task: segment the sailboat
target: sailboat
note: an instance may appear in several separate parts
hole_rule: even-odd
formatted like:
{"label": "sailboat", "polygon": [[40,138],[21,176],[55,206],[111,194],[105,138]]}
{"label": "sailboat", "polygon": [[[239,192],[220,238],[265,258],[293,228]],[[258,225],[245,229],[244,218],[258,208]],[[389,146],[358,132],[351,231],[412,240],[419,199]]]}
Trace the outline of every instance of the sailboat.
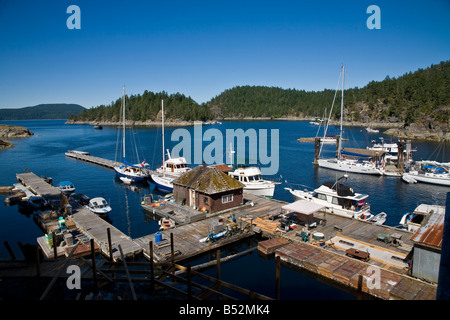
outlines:
{"label": "sailboat", "polygon": [[164,151],[165,151],[164,142],[164,102],[162,99],[162,139],[163,163],[161,167],[157,168],[155,172],[151,174],[151,178],[155,184],[157,188],[163,191],[169,192],[173,192],[173,186],[172,181],[181,175],[189,171],[190,169],[187,165],[186,159],[183,157],[178,157],[172,158],[170,154],[169,150],[167,150],[168,158],[166,161]]}
{"label": "sailboat", "polygon": [[116,174],[121,180],[127,183],[136,182],[141,182],[145,181],[148,177],[147,173],[143,171],[144,162],[138,165],[134,164],[130,164],[126,159],[126,145],[125,116],[125,85],[123,88],[123,97],[122,101],[123,113],[123,139],[122,143],[123,151],[123,164],[119,164],[114,167]]}
{"label": "sailboat", "polygon": [[341,171],[348,172],[365,174],[382,175],[381,171],[377,167],[376,163],[359,159],[348,159],[344,156],[342,156],[342,149],[341,145],[342,141],[343,112],[344,96],[344,65],[342,68],[342,83],[341,106],[340,133],[340,138],[338,144],[338,154],[336,158],[328,159],[318,159],[317,162],[320,168],[321,167]]}

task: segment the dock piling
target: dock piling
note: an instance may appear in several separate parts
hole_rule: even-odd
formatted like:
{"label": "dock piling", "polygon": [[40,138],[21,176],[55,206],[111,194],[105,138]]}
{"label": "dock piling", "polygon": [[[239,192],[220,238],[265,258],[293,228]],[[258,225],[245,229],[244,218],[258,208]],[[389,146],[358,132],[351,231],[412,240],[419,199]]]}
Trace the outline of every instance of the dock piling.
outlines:
{"label": "dock piling", "polygon": [[280,265],[281,263],[280,256],[277,256],[276,259],[276,298],[274,299],[279,300],[280,300]]}

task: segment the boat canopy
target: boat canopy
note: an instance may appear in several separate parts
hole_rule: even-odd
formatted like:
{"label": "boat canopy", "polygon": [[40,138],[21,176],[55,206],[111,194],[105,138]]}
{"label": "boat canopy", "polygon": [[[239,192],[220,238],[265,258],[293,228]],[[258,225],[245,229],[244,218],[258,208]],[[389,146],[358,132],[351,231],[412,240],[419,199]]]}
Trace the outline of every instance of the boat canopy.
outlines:
{"label": "boat canopy", "polygon": [[355,196],[353,189],[345,185],[338,182],[326,182],[322,185],[328,186],[327,187],[336,191],[339,197],[340,196],[344,197],[351,196]]}
{"label": "boat canopy", "polygon": [[285,210],[289,211],[303,214],[308,215],[312,215],[312,214],[321,210],[325,208],[325,206],[309,201],[305,200],[304,200],[299,200],[295,202],[287,205],[282,206],[282,209]]}
{"label": "boat canopy", "polygon": [[72,182],[68,181],[61,181],[59,184],[59,185],[64,186],[72,186],[73,184]]}

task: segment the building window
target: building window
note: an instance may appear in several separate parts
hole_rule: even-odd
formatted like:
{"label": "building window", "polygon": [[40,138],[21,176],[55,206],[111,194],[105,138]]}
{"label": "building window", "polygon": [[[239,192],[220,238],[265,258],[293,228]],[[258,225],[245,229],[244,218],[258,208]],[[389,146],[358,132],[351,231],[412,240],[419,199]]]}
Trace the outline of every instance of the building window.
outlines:
{"label": "building window", "polygon": [[206,204],[207,206],[208,202],[208,197],[204,197],[204,201],[203,199],[204,204]]}
{"label": "building window", "polygon": [[226,195],[222,196],[222,202],[223,204],[228,203],[233,201],[233,194],[228,194],[230,195]]}

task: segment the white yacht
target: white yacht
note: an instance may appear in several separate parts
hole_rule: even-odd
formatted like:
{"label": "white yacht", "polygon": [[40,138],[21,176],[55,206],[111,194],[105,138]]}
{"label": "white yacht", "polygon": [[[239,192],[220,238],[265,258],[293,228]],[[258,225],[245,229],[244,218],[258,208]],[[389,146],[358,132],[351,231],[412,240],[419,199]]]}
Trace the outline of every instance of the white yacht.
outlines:
{"label": "white yacht", "polygon": [[[378,169],[376,163],[366,160],[361,160],[360,154],[353,155],[346,153],[350,158],[342,155],[342,147],[343,119],[344,89],[344,67],[342,67],[342,82],[341,105],[340,132],[340,136],[338,148],[338,153],[336,158],[326,159],[317,159],[317,163],[319,167],[335,170],[355,173],[366,174],[381,175],[382,173]],[[360,159],[349,159],[354,156]],[[364,157],[368,157],[365,154]]]}
{"label": "white yacht", "polygon": [[[313,191],[301,190],[294,190],[290,188],[284,188],[292,194],[294,201],[301,200],[307,200],[322,205],[326,207],[325,211],[331,213],[357,219],[369,221],[373,219],[374,215],[370,211],[370,205],[366,202],[369,196],[367,194],[355,193],[353,189],[339,182],[341,178],[336,182],[326,182],[318,188]],[[384,219],[379,224],[384,223]]]}
{"label": "white yacht", "polygon": [[97,197],[90,200],[88,205],[86,205],[86,208],[93,212],[97,214],[105,214],[109,213],[112,209],[111,208],[105,199],[101,197]]}
{"label": "white yacht", "polygon": [[173,192],[173,186],[172,181],[183,174],[192,169],[187,166],[186,158],[182,157],[178,157],[172,158],[170,154],[169,150],[167,150],[168,159],[165,161],[164,149],[164,102],[162,99],[162,148],[163,154],[162,158],[163,162],[162,166],[156,169],[156,172],[151,174],[151,178],[157,188],[163,191],[169,192]]}
{"label": "white yacht", "polygon": [[245,185],[244,192],[248,192],[253,194],[258,195],[269,197],[273,197],[274,191],[276,185],[281,184],[281,182],[276,182],[269,180],[263,179],[261,173],[260,169],[257,167],[240,167],[228,173],[228,175]]}
{"label": "white yacht", "polygon": [[402,178],[405,181],[410,182],[421,182],[426,183],[446,186],[450,186],[450,175],[448,170],[440,166],[423,165],[419,168],[413,168],[415,167],[410,168],[408,172],[403,173]]}

